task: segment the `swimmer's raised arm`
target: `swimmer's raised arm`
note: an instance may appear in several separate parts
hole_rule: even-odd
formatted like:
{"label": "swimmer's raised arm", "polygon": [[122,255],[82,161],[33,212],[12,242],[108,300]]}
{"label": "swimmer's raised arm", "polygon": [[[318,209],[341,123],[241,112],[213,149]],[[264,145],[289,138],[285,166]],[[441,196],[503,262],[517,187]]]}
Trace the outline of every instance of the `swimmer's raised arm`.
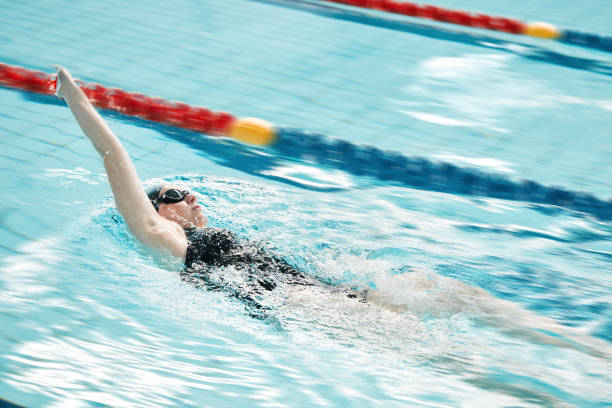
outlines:
{"label": "swimmer's raised arm", "polygon": [[187,245],[187,239],[184,232],[180,226],[161,217],[155,210],[144,190],[129,155],[117,137],[91,104],[87,97],[74,81],[69,72],[59,67],[58,76],[58,95],[64,98],[84,133],[91,141],[103,160],[116,204],[130,229],[143,244],[158,249],[167,250],[175,257],[184,258]]}

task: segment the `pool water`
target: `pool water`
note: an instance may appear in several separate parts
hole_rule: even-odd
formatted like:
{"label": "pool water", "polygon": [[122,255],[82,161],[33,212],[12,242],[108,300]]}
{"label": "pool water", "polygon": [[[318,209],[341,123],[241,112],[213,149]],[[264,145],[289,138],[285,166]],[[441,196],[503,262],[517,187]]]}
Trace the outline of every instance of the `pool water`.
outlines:
{"label": "pool water", "polygon": [[[188,186],[198,194],[212,225],[230,229],[243,238],[261,243],[309,274],[334,285],[368,289],[381,298],[366,304],[322,290],[270,294],[264,301],[273,306],[273,318],[263,321],[249,317],[244,305],[220,292],[209,292],[180,280],[180,265],[152,254],[133,240],[114,206],[101,161],[65,106],[53,99],[0,88],[0,169],[3,191],[0,207],[0,400],[24,406],[523,406],[609,406],[612,402],[611,319],[612,224],[584,214],[549,206],[407,188],[327,167],[306,158],[283,158],[271,151],[106,114],[106,119],[127,148],[145,184],[166,181]],[[316,2],[234,0],[225,2],[151,2],[140,4],[81,2],[68,7],[60,2],[4,4],[0,19],[0,61],[50,72],[56,62],[69,68],[75,77],[88,81],[319,132],[343,139],[520,179],[524,178],[609,198],[612,185],[612,56],[561,44],[405,19],[395,28],[329,18]],[[429,3],[530,20],[541,19],[568,28],[605,33],[612,14],[605,1],[559,2],[552,11],[541,1],[510,11],[506,1],[446,1]],[[539,333],[550,340],[546,318],[563,324],[578,343],[566,348],[533,338]],[[499,300],[493,312],[473,294],[482,288]],[[227,279],[241,279],[225,269]],[[515,331],[517,322],[531,329]]]}

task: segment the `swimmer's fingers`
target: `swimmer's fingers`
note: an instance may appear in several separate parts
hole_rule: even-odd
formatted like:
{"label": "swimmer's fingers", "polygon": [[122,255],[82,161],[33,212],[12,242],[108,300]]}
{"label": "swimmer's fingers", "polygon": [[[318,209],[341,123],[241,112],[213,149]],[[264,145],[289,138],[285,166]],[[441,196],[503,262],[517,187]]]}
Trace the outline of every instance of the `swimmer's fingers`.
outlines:
{"label": "swimmer's fingers", "polygon": [[54,65],[54,68],[58,71],[56,75],[56,89],[55,94],[58,99],[63,100],[64,98],[62,94],[62,83],[66,83],[67,81],[66,79],[70,77],[70,75],[68,71],[64,68],[58,65]]}
{"label": "swimmer's fingers", "polygon": [[55,95],[58,99],[62,100],[64,99],[62,94],[61,91],[61,81],[58,74],[57,76],[56,74],[56,86]]}
{"label": "swimmer's fingers", "polygon": [[58,78],[62,81],[69,82],[73,81],[72,75],[70,73],[67,69],[59,65],[55,65],[54,67],[58,72],[57,71]]}
{"label": "swimmer's fingers", "polygon": [[54,68],[57,69],[56,92],[56,96],[61,99],[64,99],[65,95],[65,91],[70,88],[77,87],[78,86],[69,71],[63,67],[55,64]]}

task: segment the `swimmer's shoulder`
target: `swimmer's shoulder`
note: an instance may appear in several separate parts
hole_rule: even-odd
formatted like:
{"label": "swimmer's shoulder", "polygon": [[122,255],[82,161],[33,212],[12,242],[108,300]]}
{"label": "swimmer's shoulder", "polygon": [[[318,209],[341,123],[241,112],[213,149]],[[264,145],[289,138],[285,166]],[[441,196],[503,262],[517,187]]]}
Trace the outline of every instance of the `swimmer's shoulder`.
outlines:
{"label": "swimmer's shoulder", "polygon": [[185,259],[189,242],[185,232],[177,223],[164,219],[160,219],[156,224],[151,227],[150,232],[144,239],[150,242],[144,242],[142,238],[138,238],[146,244],[163,252],[168,252],[174,257],[184,261]]}

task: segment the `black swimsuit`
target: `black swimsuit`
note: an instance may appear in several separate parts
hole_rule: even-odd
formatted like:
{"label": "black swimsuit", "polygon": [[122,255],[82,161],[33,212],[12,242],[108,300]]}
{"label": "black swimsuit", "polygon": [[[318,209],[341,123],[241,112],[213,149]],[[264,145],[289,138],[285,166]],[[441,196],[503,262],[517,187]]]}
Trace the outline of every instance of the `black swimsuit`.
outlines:
{"label": "black swimsuit", "polygon": [[[203,284],[208,290],[222,290],[235,297],[245,302],[251,315],[258,318],[265,318],[267,308],[261,302],[262,295],[274,289],[280,284],[315,285],[322,285],[320,281],[300,271],[278,257],[251,243],[239,241],[231,231],[218,228],[195,228],[185,230],[189,242],[186,254],[185,269],[181,274],[184,279],[198,285]],[[222,274],[217,272],[226,267],[234,267],[234,274],[239,274],[239,279],[231,279],[230,273]]]}

